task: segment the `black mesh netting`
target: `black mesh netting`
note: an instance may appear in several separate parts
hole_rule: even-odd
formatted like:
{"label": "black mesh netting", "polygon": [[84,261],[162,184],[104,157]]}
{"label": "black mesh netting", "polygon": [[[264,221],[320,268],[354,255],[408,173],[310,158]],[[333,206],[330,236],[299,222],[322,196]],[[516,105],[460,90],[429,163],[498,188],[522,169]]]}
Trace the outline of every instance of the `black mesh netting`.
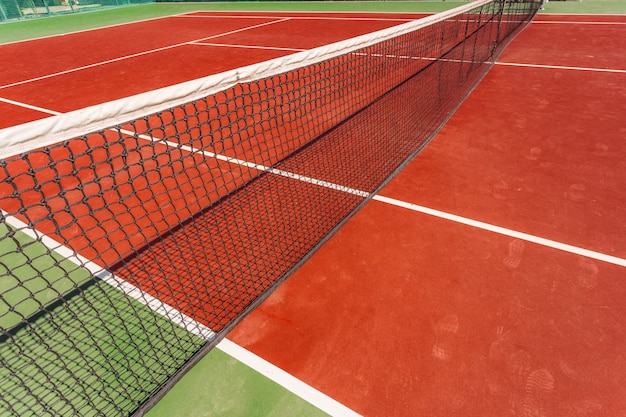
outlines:
{"label": "black mesh netting", "polygon": [[293,70],[232,87],[211,96],[129,122],[0,161],[0,272],[0,390],[0,414],[22,416],[93,415],[127,415],[135,412],[199,352],[204,351],[276,285],[427,142],[484,75],[509,38],[533,17],[540,3],[494,1],[407,34]]}

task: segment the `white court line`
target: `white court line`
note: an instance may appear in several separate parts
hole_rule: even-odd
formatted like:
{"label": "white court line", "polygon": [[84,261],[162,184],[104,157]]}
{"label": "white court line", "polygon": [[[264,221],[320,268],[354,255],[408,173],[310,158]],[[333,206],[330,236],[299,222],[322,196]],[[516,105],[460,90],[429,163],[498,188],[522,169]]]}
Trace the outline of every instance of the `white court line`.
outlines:
{"label": "white court line", "polygon": [[251,45],[231,44],[212,43],[204,42],[200,41],[198,42],[195,41],[190,44],[196,45],[207,46],[219,47],[236,48],[251,49],[274,50],[284,51],[299,52],[305,51],[307,49],[293,48],[284,47],[262,46]]}
{"label": "white court line", "polygon": [[[398,17],[392,18],[362,17],[341,17],[319,16],[302,16],[290,15],[294,13],[308,14],[306,13],[335,14],[364,13],[366,12],[341,12],[337,11],[329,12],[325,12],[321,11],[317,12],[295,12],[287,11],[284,13],[289,13],[292,20],[317,20],[340,21],[380,21],[403,22],[407,22],[416,19],[408,18],[402,18]],[[178,17],[191,18],[191,19],[196,18],[200,19],[205,18],[215,18],[219,19],[224,18],[242,19],[261,18],[272,18],[277,19],[285,16],[276,16],[259,14],[253,15],[192,15],[188,14],[176,16]],[[415,14],[420,16],[431,15],[434,13],[404,12],[393,12],[397,14]],[[384,14],[389,12],[381,12],[378,14]],[[377,12],[368,12],[373,14],[377,14]],[[262,12],[250,12],[253,13],[264,13]],[[276,11],[270,12],[266,13],[276,13]]]}
{"label": "white court line", "polygon": [[[626,259],[620,258],[594,251],[517,231],[433,209],[379,195],[373,195],[373,200],[408,209],[425,214],[499,234],[516,238],[559,250],[626,267]],[[145,135],[138,135],[123,129],[122,133],[161,143],[212,158],[270,173],[284,177],[367,198],[372,193],[293,173],[214,153],[201,150],[171,142],[152,138]]]}
{"label": "white court line", "polygon": [[[555,65],[532,64],[522,63],[512,63],[499,61],[495,61],[494,65],[502,66],[523,67],[532,68],[555,69],[579,71],[599,72],[610,73],[626,73],[626,70],[588,67],[563,66]],[[459,63],[465,63],[474,64],[478,63],[483,64],[491,64],[491,61],[483,62],[467,60],[451,59],[444,59],[424,57],[406,56],[383,54],[370,54],[373,56],[395,59],[437,61]]]}
{"label": "white court line", "polygon": [[269,379],[333,417],[361,417],[361,415],[307,384],[290,374],[251,352],[227,339],[223,339],[216,347],[254,370]]}
{"label": "white court line", "polygon": [[195,42],[212,39],[237,33],[248,30],[270,25],[289,20],[291,18],[285,18],[276,20],[246,27],[194,40],[145,51],[95,63],[62,71],[12,83],[4,85],[0,85],[0,89],[2,89],[50,78],[75,72],[129,59],[183,46],[191,45]]}
{"label": "white court line", "polygon": [[[626,73],[626,70],[588,67],[563,66],[555,65],[532,64],[524,63],[512,63],[499,61],[495,61],[493,65],[520,67],[536,68],[555,69],[597,72],[620,73]],[[428,57],[404,55],[385,54],[375,53],[368,54],[355,52],[356,55],[377,57],[390,59],[407,60],[415,60],[434,61],[458,63],[477,64],[485,64],[490,65],[492,61],[478,61],[455,59],[447,59]]]}
{"label": "white court line", "polygon": [[[593,17],[598,16],[598,14],[580,13],[562,13],[553,12],[549,13],[541,13],[542,16],[569,16],[580,17],[584,16],[585,17]],[[603,13],[599,15],[602,16],[615,16],[619,17],[624,16],[626,17],[626,14],[622,13]]]}
{"label": "white court line", "polygon": [[621,266],[626,267],[626,259],[620,258],[605,254],[581,248],[567,244],[547,239],[528,234],[475,220],[452,214],[418,205],[402,201],[387,197],[376,195],[373,200],[408,209],[417,212],[444,219],[465,225],[526,241],[567,252],[609,263]]}
{"label": "white court line", "polygon": [[32,239],[42,244],[51,251],[72,262],[76,265],[87,270],[95,277],[103,281],[133,299],[146,306],[153,311],[163,316],[168,320],[175,323],[189,332],[206,340],[212,340],[217,334],[209,328],[138,288],[92,261],[84,257],[39,231],[1,209],[6,223]]}
{"label": "white court line", "polygon": [[[137,137],[155,143],[160,143],[172,148],[180,149],[187,152],[195,154],[200,154],[207,157],[265,172],[268,172],[277,175],[340,191],[364,197],[370,196],[368,192],[358,190],[325,181],[296,174],[270,167],[224,155],[202,150],[164,139],[123,129],[120,129],[120,132],[131,137]],[[24,103],[6,99],[0,97],[0,101],[4,101],[16,105],[37,110],[46,113],[53,115],[59,115],[60,113],[53,110],[32,106]],[[116,129],[109,129],[114,131]]]}
{"label": "white court line", "polygon": [[557,69],[565,70],[584,71],[596,72],[615,73],[626,73],[626,70],[618,69],[593,68],[591,67],[580,67],[566,66],[550,65],[534,64],[514,63],[504,62],[496,61],[495,65],[503,66],[526,67],[534,68]]}
{"label": "white court line", "polygon": [[269,173],[311,184],[363,197],[367,197],[371,194],[367,192],[309,177],[270,167],[224,155],[202,150],[185,145],[159,138],[155,138],[145,134],[141,134],[123,129],[120,132],[129,136],[134,136],[152,142],[164,144],[170,147],[183,150],[193,154],[199,154],[211,158],[230,163],[236,165],[254,169],[260,171]]}
{"label": "white court line", "polygon": [[0,101],[17,106],[22,107],[29,109],[38,111],[43,113],[47,113],[53,115],[61,115],[62,113],[47,109],[32,105],[25,103],[12,100],[6,98],[0,97]]}
{"label": "white court line", "polygon": [[20,43],[46,39],[88,32],[97,31],[103,29],[113,28],[121,26],[131,25],[137,23],[141,23],[156,20],[166,19],[172,17],[176,17],[180,15],[166,15],[168,16],[163,16],[131,21],[97,27],[55,34],[26,39],[3,43],[0,43],[0,47],[1,46]]}
{"label": "white court line", "polygon": [[[201,12],[218,13],[221,11],[209,10],[197,10],[195,11],[185,12],[178,14],[169,15],[143,19],[91,28],[38,37],[2,43],[0,45],[6,45],[64,36],[123,26],[163,19],[184,17],[187,18],[206,18],[210,17],[221,18],[225,17],[232,18],[252,19],[267,18],[281,18],[285,16],[274,16],[261,14],[244,16],[243,15],[209,16],[191,16],[188,14]],[[333,14],[350,13],[348,12],[339,12],[335,11],[331,12],[316,11],[302,12],[287,11],[288,14],[305,13]],[[412,19],[398,18],[359,18],[366,20],[410,21]],[[429,12],[420,13],[416,12],[383,12],[390,15],[397,14],[408,14],[431,15],[435,13]],[[325,20],[339,20],[343,18],[319,17],[311,16],[310,19]],[[357,13],[361,14],[378,14],[381,12],[365,11]],[[306,19],[307,17],[290,16],[296,19]],[[223,11],[227,13],[237,13],[238,11]],[[356,20],[354,19],[344,18],[350,20]],[[267,13],[276,13],[268,11]],[[238,12],[245,13],[245,11]]]}

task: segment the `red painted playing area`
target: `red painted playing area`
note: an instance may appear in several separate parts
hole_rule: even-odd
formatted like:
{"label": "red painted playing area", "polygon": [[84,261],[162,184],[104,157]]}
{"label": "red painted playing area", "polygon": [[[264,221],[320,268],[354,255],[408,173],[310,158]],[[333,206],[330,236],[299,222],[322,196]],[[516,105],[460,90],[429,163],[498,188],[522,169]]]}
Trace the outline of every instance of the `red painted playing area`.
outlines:
{"label": "red painted playing area", "polygon": [[[326,113],[328,98],[306,105],[298,112],[281,111],[278,94],[271,87],[285,81],[274,77],[259,83],[218,94],[208,103],[199,102],[123,126],[121,133],[110,130],[43,151],[7,163],[0,175],[0,194],[4,196],[2,208],[22,221],[36,225],[38,231],[60,242],[131,283],[217,331],[221,329],[274,282],[275,277],[258,277],[258,282],[239,283],[226,280],[205,282],[212,271],[227,271],[235,277],[250,268],[229,245],[234,239],[225,225],[241,211],[238,207],[251,205],[245,190],[224,201],[225,197],[260,174],[264,167],[245,167],[223,160],[228,157],[271,166],[314,137],[316,133],[307,127],[314,118],[318,130],[325,131],[347,115]],[[216,15],[198,13],[6,45],[9,61],[4,63],[8,75],[7,84],[0,86],[2,105],[9,109],[1,123],[7,126],[46,115],[70,111],[232,69],[388,27],[420,17],[416,15],[383,15],[299,14],[295,17],[262,14]],[[292,216],[299,208],[267,207],[264,215],[248,221],[260,223],[255,233],[269,236],[288,222],[321,215],[313,211]],[[262,248],[257,240],[256,254],[285,264],[276,268],[286,271],[307,252],[271,243]],[[242,120],[253,119],[263,124],[263,134],[245,129],[237,133],[241,143],[232,138],[232,126],[221,127],[220,119],[231,105],[240,105]],[[204,291],[218,306],[214,312],[201,307],[205,299],[187,300],[188,287],[203,288],[213,287]],[[257,181],[265,193],[278,193],[277,188],[290,187],[293,180],[265,178]],[[310,95],[310,87],[301,88],[295,79],[287,106],[293,106],[299,96]],[[187,270],[187,285],[173,285],[167,280],[171,271]],[[41,69],[42,51],[58,53],[47,75]],[[326,214],[327,224],[336,224],[349,212],[335,206],[334,211]],[[198,253],[193,246],[213,240],[221,253]],[[327,231],[301,229],[300,233],[315,242],[323,238]],[[76,50],[75,44],[106,44],[83,54]],[[253,106],[245,98],[233,103],[233,94],[251,96],[257,104]],[[323,193],[327,203],[340,193],[330,190]],[[20,59],[31,48],[37,49],[32,60]],[[272,221],[267,213],[280,210],[288,216],[279,215]],[[317,186],[300,184],[300,195]],[[180,226],[193,218],[203,226]],[[149,127],[152,133],[134,137],[127,132],[144,132]],[[168,137],[169,144],[154,142],[150,138]],[[171,252],[189,254],[172,261]],[[34,172],[38,187],[32,185],[29,170]],[[309,76],[308,69],[297,74],[306,81]],[[222,159],[208,158],[203,153],[220,154]],[[192,267],[189,259],[207,259]],[[340,92],[348,99],[353,93],[345,88]],[[142,38],[135,45],[127,41],[132,37]],[[254,236],[240,238],[253,241]],[[133,255],[142,251],[146,256]]]}
{"label": "red painted playing area", "polygon": [[[621,17],[598,20],[621,21],[621,25],[576,24],[596,17],[542,16],[517,38],[498,61],[526,66],[496,65],[428,147],[383,190],[380,195],[618,257],[622,264],[615,264],[374,201],[361,210],[313,258],[235,329],[230,338],[365,416],[470,415],[566,416],[583,415],[615,416],[625,414],[626,340],[624,269],[626,178],[624,131],[626,76],[623,55],[617,45],[626,30]],[[547,64],[586,68],[546,68]]]}
{"label": "red painted playing area", "polygon": [[[300,14],[290,19],[283,13],[261,14],[257,13],[221,14],[199,12],[194,14],[170,17],[103,29],[16,43],[2,46],[3,59],[0,63],[0,71],[3,75],[0,97],[56,112],[66,112],[267,60],[292,53],[296,50],[308,49],[389,27],[420,17],[420,15],[347,15]],[[27,118],[23,109],[10,107],[0,114],[0,128],[43,117],[40,112],[32,111]]]}
{"label": "red painted playing area", "polygon": [[[541,16],[514,40],[493,68],[433,140],[399,175],[340,229],[318,252],[229,334],[228,338],[364,416],[618,416],[626,413],[626,287],[624,283],[626,260],[626,147],[624,143],[626,104],[626,65],[619,44],[626,34],[624,17],[570,16]],[[0,178],[16,174],[17,190],[1,182],[0,195],[23,193],[20,200],[4,199],[2,209],[15,213],[23,202],[30,204],[21,219],[39,220],[39,231],[66,242],[83,255],[116,272],[123,258],[122,277],[165,302],[183,306],[184,313],[218,331],[240,311],[202,311],[202,300],[186,300],[186,289],[167,281],[172,268],[185,268],[184,256],[173,266],[167,255],[209,240],[222,241],[227,252],[232,214],[256,200],[242,192],[235,198],[221,199],[256,175],[261,168],[241,168],[217,159],[200,170],[194,161],[199,155],[133,136],[110,147],[102,136],[74,143],[31,161],[43,186],[33,191],[28,177],[18,178],[27,166],[18,160],[3,168]],[[417,15],[244,13],[197,13],[1,46],[0,129],[263,61],[402,23]],[[246,286],[224,280],[211,297],[224,300],[224,309],[247,305],[269,286],[264,276]],[[189,272],[189,286],[202,287],[208,270],[245,268],[245,264],[216,254],[217,263],[200,263],[202,270]],[[285,264],[286,269],[305,255],[282,246],[257,247],[258,254]],[[212,219],[210,228],[172,229],[184,214]],[[54,198],[60,189],[77,187],[44,180],[79,171],[72,179],[90,186]],[[257,233],[272,235],[288,218],[257,218]],[[292,181],[265,175],[259,189],[272,194]],[[284,202],[283,212],[304,218],[322,216]],[[91,156],[111,158],[104,173],[93,167],[85,156],[88,147]],[[255,159],[254,149],[233,147],[228,157]],[[157,238],[148,258],[125,256]],[[339,206],[335,212],[323,213],[330,224],[338,222],[350,211]],[[338,190],[327,189],[321,198],[333,206]],[[151,214],[161,200],[167,200],[159,220]],[[99,238],[109,229],[117,230],[114,241]],[[151,119],[147,122],[175,130],[167,121]],[[269,154],[254,162],[280,160],[279,154]],[[265,141],[252,135],[251,146],[261,148]],[[193,138],[180,136],[177,143],[193,145]],[[79,221],[61,210],[68,204]],[[298,192],[305,193],[312,184],[299,184]],[[272,213],[272,207],[259,207],[257,212]],[[132,190],[149,186],[145,196]],[[425,215],[423,208],[439,211]]]}

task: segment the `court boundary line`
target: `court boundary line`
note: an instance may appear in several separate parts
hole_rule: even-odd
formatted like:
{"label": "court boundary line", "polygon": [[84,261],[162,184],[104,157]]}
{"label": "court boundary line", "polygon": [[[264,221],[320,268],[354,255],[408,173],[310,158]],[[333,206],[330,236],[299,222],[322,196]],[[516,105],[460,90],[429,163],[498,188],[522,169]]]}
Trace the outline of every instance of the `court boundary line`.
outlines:
{"label": "court boundary line", "polygon": [[624,267],[626,267],[626,259],[582,248],[564,243],[503,227],[438,210],[380,195],[376,195],[371,199],[381,202],[413,211],[461,224],[526,241],[543,246],[609,263]]}
{"label": "court boundary line", "polygon": [[[290,16],[289,18],[293,20],[318,20],[341,21],[389,21],[406,22],[417,19],[415,18],[402,18],[398,17],[394,18],[364,17],[335,17],[313,16]],[[208,19],[213,18],[231,18],[235,19],[239,18],[244,19],[264,17],[271,18],[275,18],[277,19],[285,16],[245,15],[227,15],[221,16],[217,15],[201,16],[194,16],[189,13],[185,13],[184,15],[180,15],[175,17],[190,18],[196,18],[200,19],[204,18]],[[339,12],[336,11],[332,12],[318,12],[325,14],[359,14],[362,12]],[[434,14],[435,13],[431,13],[408,12],[405,14],[413,14],[422,16]],[[268,13],[276,13],[279,11],[268,11]],[[298,12],[302,14],[310,12]],[[195,13],[202,12],[204,11],[192,12]],[[380,14],[385,14],[385,12],[381,12]],[[292,13],[287,11],[284,13]]]}
{"label": "court boundary line", "polygon": [[[189,17],[185,16],[194,13],[257,13],[261,14],[266,13],[278,13],[299,14],[351,14],[397,15],[405,14],[429,15],[433,15],[442,12],[434,11],[377,11],[367,10],[363,11],[345,10],[333,10],[329,11],[315,10],[238,10],[229,9],[221,10],[209,10],[205,9],[180,13],[177,17]],[[230,4],[233,2],[227,1],[217,1],[212,4]],[[395,1],[401,4],[402,0]],[[280,1],[274,1],[274,3],[280,3]],[[302,16],[302,18],[306,18],[306,16]],[[310,2],[313,4],[316,2]]]}
{"label": "court boundary line", "polygon": [[557,13],[551,12],[553,13],[540,13],[536,14],[539,16],[543,15],[548,16],[582,16],[586,17],[591,16],[612,16],[610,17],[617,16],[626,16],[626,13]]}
{"label": "court boundary line", "polygon": [[[191,153],[198,153],[207,157],[250,168],[295,180],[351,194],[408,209],[476,228],[534,243],[539,245],[621,266],[626,267],[626,259],[621,258],[568,244],[503,227],[430,208],[373,193],[294,173],[223,155],[196,149],[192,147],[156,138],[151,138],[141,134],[134,133],[137,137],[165,144],[168,146],[182,149]],[[123,134],[134,134],[133,132],[122,130]]]}
{"label": "court boundary line", "polygon": [[534,68],[555,69],[564,70],[585,71],[590,72],[613,73],[626,73],[626,70],[620,69],[609,69],[603,68],[585,67],[569,66],[551,65],[537,64],[515,63],[496,61],[495,65],[503,66],[518,67]]}
{"label": "court boundary line", "polygon": [[[20,40],[3,43],[0,43],[0,47],[1,46],[33,41],[65,36],[70,35],[81,33],[94,31],[102,29],[112,28],[127,25],[169,18],[178,16],[184,14],[191,13],[195,12],[185,12],[183,13],[149,18],[132,21],[113,24],[104,26],[85,29],[78,30],[70,32],[55,34]],[[20,21],[15,22],[9,22],[12,23],[20,23]]]}
{"label": "court boundary line", "polygon": [[215,347],[272,381],[324,412],[331,416],[352,417],[363,417],[358,413],[334,399],[268,361],[239,345],[224,337]]}
{"label": "court boundary line", "polygon": [[300,48],[278,47],[268,46],[246,45],[229,44],[209,43],[211,42],[206,43],[202,41],[198,41],[191,44],[201,46],[223,47],[234,48],[249,49],[272,50],[284,51],[299,52],[303,52],[307,50]]}
{"label": "court boundary line", "polygon": [[[200,13],[204,12],[211,13],[218,13],[222,12],[227,13],[277,13],[281,11],[268,11],[223,10],[193,10],[189,11],[131,21],[112,24],[62,33],[48,35],[32,38],[24,39],[1,43],[0,46],[33,41],[88,32],[117,27],[137,23],[141,23],[156,20],[181,17],[186,18],[201,17],[199,16],[187,16],[194,13]],[[424,12],[408,11],[404,12],[398,11],[379,12],[373,11],[360,11],[358,12],[352,11],[294,11],[285,10],[284,13],[293,14],[302,14],[306,13],[319,14],[387,14],[391,15],[398,14],[407,14],[430,15],[438,13],[436,12]],[[271,16],[260,15],[238,16],[230,16],[234,18],[255,18],[264,17],[271,18]],[[367,20],[396,20],[401,21],[401,18],[393,19],[385,19],[361,18]],[[321,17],[310,16],[311,19],[325,19]],[[292,16],[292,18],[303,19],[307,17]],[[19,21],[8,23],[21,23]],[[218,4],[221,2],[216,2],[213,4]],[[328,18],[329,20],[334,18]]]}
{"label": "court boundary line", "polygon": [[207,341],[215,339],[217,333],[208,327],[146,292],[117,276],[112,272],[90,260],[12,215],[8,214],[5,210],[0,209],[1,214],[5,222],[20,232],[44,246],[50,251],[57,254],[65,259],[86,270],[96,279],[101,280],[130,298],[140,303],[169,321],[176,324],[187,331]]}
{"label": "court boundary line", "polygon": [[[244,161],[218,154],[214,154],[216,158],[231,163],[241,165],[284,177],[355,195],[396,206],[408,209],[476,228],[534,243],[547,247],[621,266],[626,267],[626,259],[583,248],[503,227],[453,214],[384,196],[313,178],[286,171],[260,165],[255,163]],[[195,151],[210,157],[206,151],[197,150]],[[187,146],[185,150],[195,149]],[[170,146],[170,142],[165,143]]]}

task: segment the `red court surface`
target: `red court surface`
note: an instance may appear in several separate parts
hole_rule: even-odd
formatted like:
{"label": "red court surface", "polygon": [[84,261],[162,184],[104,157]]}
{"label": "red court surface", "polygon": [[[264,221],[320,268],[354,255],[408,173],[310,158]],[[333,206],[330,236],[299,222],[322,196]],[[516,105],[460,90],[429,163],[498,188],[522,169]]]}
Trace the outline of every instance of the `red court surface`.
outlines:
{"label": "red court surface", "polygon": [[277,13],[199,13],[156,19],[142,22],[4,45],[0,45],[2,82],[0,86],[0,103],[9,109],[0,114],[0,128],[42,118],[42,112],[23,108],[15,109],[1,99],[10,100],[53,112],[66,112],[218,73],[293,53],[294,50],[309,49],[403,23],[424,16],[416,14],[357,14],[353,15],[312,13],[293,14]]}
{"label": "red court surface", "polygon": [[[512,49],[506,50],[501,59],[502,62],[528,63],[547,65],[582,67],[588,67],[600,69],[617,69],[626,70],[626,58],[623,53],[623,40],[626,33],[626,28],[623,22],[623,16],[552,16],[538,15],[533,25],[526,29],[527,36],[532,36],[533,42],[518,50]],[[568,44],[565,48],[562,43],[554,42],[554,32]],[[583,22],[578,24],[571,24],[573,20]]]}
{"label": "red court surface", "polygon": [[[621,257],[626,257],[626,236],[620,222],[626,214],[625,207],[620,202],[626,201],[626,176],[624,132],[624,74],[502,66],[496,66],[436,139],[437,146],[428,146],[416,162],[402,172],[398,180],[388,187],[384,195],[471,218]],[[531,31],[522,33],[519,40],[532,37]],[[476,116],[478,112],[488,114],[488,119]],[[490,156],[485,164],[485,153]]]}
{"label": "red court surface", "polygon": [[[559,16],[548,24],[545,16],[524,31],[436,137],[376,198],[365,206],[305,264],[229,334],[228,338],[364,416],[615,416],[626,415],[626,317],[625,256],[626,147],[623,142],[626,86],[623,55],[615,52],[615,39],[622,39],[626,25],[594,25]],[[216,73],[400,23],[407,16],[361,15],[347,23],[347,15],[302,14],[288,21],[285,14],[250,14],[216,18],[202,13],[143,22],[137,26],[144,44],[126,45],[133,24],[1,46],[0,50],[14,61],[38,44],[58,51],[59,58],[43,71],[38,59],[24,65],[22,73],[6,71],[10,76],[0,88],[0,127],[44,117],[46,113],[6,102],[11,100],[55,112],[64,112]],[[411,210],[412,203],[488,224],[472,226]],[[507,234],[488,225],[555,241],[553,246]],[[75,45],[107,45],[83,53]],[[562,245],[596,252],[586,257]],[[379,196],[396,199],[401,206],[390,204]],[[136,227],[130,215],[123,227]],[[319,37],[306,32],[305,22]],[[154,32],[168,35],[151,40]],[[138,257],[136,269],[145,268]]]}
{"label": "red court surface", "polygon": [[[420,213],[374,200],[353,217],[337,234],[227,337],[365,416],[626,416],[626,289],[624,285],[626,248],[626,172],[624,143],[626,104],[626,73],[541,67],[549,64],[624,69],[623,53],[613,49],[626,30],[625,25],[611,25],[613,43],[599,49],[597,38],[608,37],[606,26],[533,23],[505,50],[500,62],[530,64],[534,67],[496,65],[437,136],[379,195],[599,252],[597,259]],[[602,260],[603,254],[619,257],[620,265]],[[590,49],[603,58],[596,61],[585,55]]]}
{"label": "red court surface", "polygon": [[28,108],[17,105],[4,102],[0,100],[0,113],[2,116],[0,119],[0,129],[31,121],[35,119],[48,117],[49,114],[41,112]]}

